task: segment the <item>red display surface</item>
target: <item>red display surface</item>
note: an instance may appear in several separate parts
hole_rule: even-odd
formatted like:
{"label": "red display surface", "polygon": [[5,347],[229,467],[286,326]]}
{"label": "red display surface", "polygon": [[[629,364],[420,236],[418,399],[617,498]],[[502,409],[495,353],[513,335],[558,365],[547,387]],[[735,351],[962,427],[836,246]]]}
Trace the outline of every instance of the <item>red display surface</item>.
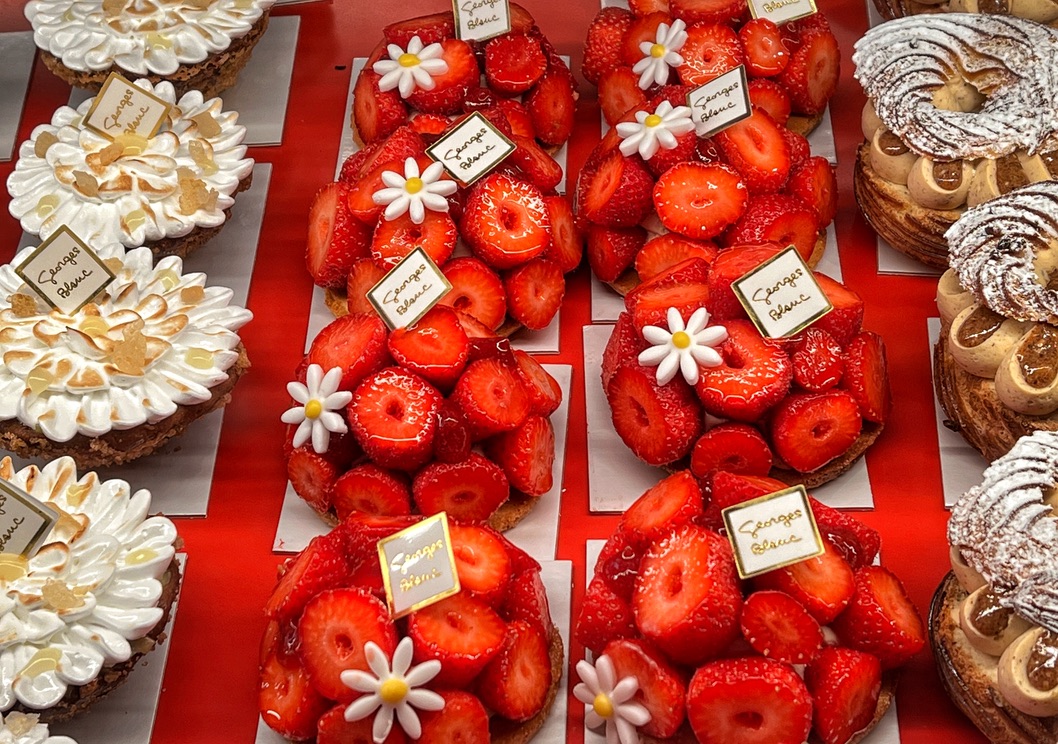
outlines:
{"label": "red display surface", "polygon": [[[404,0],[399,3],[335,0],[276,8],[273,14],[302,16],[282,146],[251,148],[250,155],[274,167],[248,303],[256,318],[241,332],[253,364],[227,408],[207,518],[176,520],[189,557],[154,734],[155,744],[253,742],[258,717],[256,698],[258,644],[265,623],[262,608],[281,558],[271,551],[286,480],[280,415],[290,403],[284,388],[301,358],[312,287],[303,261],[308,208],[315,191],[332,178],[341,132],[352,57],[366,56],[381,38],[380,27],[393,20],[450,8],[448,0]],[[876,509],[857,515],[883,534],[883,561],[900,576],[922,614],[948,566],[940,469],[932,400],[926,318],[935,315],[935,279],[878,275],[874,234],[858,213],[852,190],[852,173],[864,95],[852,76],[851,47],[868,26],[864,0],[818,0],[842,46],[842,82],[831,106],[838,154],[839,210],[835,223],[845,282],[863,296],[867,304],[865,326],[882,334],[888,346],[894,401],[893,415],[882,438],[867,454]],[[574,617],[584,590],[584,540],[610,536],[618,517],[589,515],[583,376],[599,373],[583,366],[580,328],[590,322],[588,269],[584,265],[570,279],[562,315],[561,352],[542,361],[573,364],[574,374],[557,558],[574,562]],[[897,699],[903,744],[984,741],[946,698],[928,655],[924,653],[901,673]],[[583,39],[599,0],[520,0],[561,53],[572,55],[574,69],[579,70]],[[37,60],[19,130],[19,142],[67,100],[70,90]],[[599,135],[599,114],[592,86],[585,84],[569,157],[570,184]],[[21,232],[16,220],[7,216],[5,188],[0,226],[0,260],[11,260]],[[0,32],[29,29],[20,0],[0,0]],[[568,741],[582,742],[582,705],[569,695]],[[0,162],[0,178],[5,180],[15,164]],[[583,657],[583,648],[573,642],[571,662]]]}

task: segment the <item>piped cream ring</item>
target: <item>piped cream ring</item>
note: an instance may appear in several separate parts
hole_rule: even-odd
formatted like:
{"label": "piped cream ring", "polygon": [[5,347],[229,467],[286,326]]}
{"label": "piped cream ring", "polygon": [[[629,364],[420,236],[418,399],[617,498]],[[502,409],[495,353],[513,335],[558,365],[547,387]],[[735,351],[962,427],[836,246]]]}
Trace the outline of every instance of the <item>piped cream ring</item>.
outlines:
{"label": "piped cream ring", "polygon": [[954,189],[947,189],[935,180],[934,169],[934,161],[925,157],[920,157],[914,163],[907,174],[906,183],[913,202],[930,209],[945,210],[954,210],[964,205],[974,176],[974,169],[964,161],[958,164],[960,175],[959,184]]}
{"label": "piped cream ring", "polygon": [[990,656],[1001,656],[1009,645],[1033,627],[1030,623],[1021,618],[1007,608],[1009,613],[1006,626],[996,635],[986,635],[980,631],[971,618],[976,608],[988,592],[989,588],[986,584],[973,592],[960,604],[959,617],[960,626],[975,649]]}
{"label": "piped cream ring", "polygon": [[998,663],[998,686],[1003,698],[1017,709],[1031,716],[1042,717],[1058,715],[1058,687],[1045,691],[1038,690],[1029,680],[1027,666],[1034,646],[1038,638],[1046,631],[1042,628],[1036,627],[1020,635],[1003,653]]}
{"label": "piped cream ring", "polygon": [[1050,0],[1009,0],[1010,14],[1045,24],[1050,24],[1058,19],[1058,4]]}
{"label": "piped cream ring", "polygon": [[883,128],[884,126],[878,117],[872,104],[868,100],[861,112],[861,130],[866,140],[871,141],[878,130]]}
{"label": "piped cream ring", "polygon": [[892,155],[885,152],[880,145],[880,139],[888,130],[880,126],[872,135],[869,153],[870,166],[879,176],[887,181],[900,185],[907,185],[910,174],[919,158],[913,153],[908,151],[898,155]]}
{"label": "piped cream ring", "polygon": [[975,302],[973,295],[960,284],[954,271],[947,269],[939,280],[936,299],[942,324],[945,328],[949,327],[956,316]]}
{"label": "piped cream ring", "polygon": [[987,583],[978,571],[964,561],[961,552],[957,546],[951,545],[949,551],[949,558],[953,572],[959,582],[960,586],[969,594],[974,592],[982,587],[986,587]]}
{"label": "piped cream ring", "polygon": [[1028,331],[1030,325],[1022,322],[1004,319],[998,329],[981,343],[975,346],[965,346],[960,340],[960,334],[965,325],[981,310],[991,315],[990,311],[976,303],[961,311],[952,321],[949,332],[949,349],[955,362],[967,372],[978,377],[993,378],[1008,356],[1011,349]]}
{"label": "piped cream ring", "polygon": [[1050,414],[1058,409],[1058,374],[1054,374],[1048,383],[1042,386],[1032,385],[1026,378],[1019,358],[1030,345],[1051,349],[1058,333],[1058,329],[1041,324],[1037,324],[1021,337],[1009,350],[1000,363],[995,375],[995,386],[997,396],[1004,405],[1018,413],[1041,416]]}

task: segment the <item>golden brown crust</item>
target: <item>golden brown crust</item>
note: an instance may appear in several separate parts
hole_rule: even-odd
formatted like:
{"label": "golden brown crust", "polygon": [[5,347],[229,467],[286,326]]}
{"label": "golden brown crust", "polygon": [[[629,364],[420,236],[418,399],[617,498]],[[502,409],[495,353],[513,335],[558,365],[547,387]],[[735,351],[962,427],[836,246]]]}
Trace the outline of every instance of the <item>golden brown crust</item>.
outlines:
{"label": "golden brown crust", "polygon": [[1058,738],[1058,718],[1035,718],[1006,705],[999,691],[996,675],[997,658],[985,655],[973,648],[960,627],[958,616],[960,605],[967,595],[950,572],[938,587],[931,604],[929,618],[930,638],[939,675],[948,695],[960,710],[995,744],[1053,744]]}
{"label": "golden brown crust", "polygon": [[[185,236],[174,238],[165,238],[148,242],[144,245],[150,248],[156,260],[169,256],[184,258],[214,238],[231,219],[231,208],[224,210],[225,220],[222,224],[211,228],[197,227]],[[246,178],[242,179],[232,196],[249,189],[252,184],[253,174],[252,170]]]}
{"label": "golden brown crust", "polygon": [[942,328],[939,340],[934,349],[934,385],[936,393],[948,418],[944,423],[946,427],[959,433],[990,462],[1008,453],[1020,437],[1039,430],[1058,431],[1058,413],[1047,416],[1028,416],[1012,410],[1003,405],[996,394],[994,380],[974,376],[962,369],[954,360],[948,346],[948,328]]}
{"label": "golden brown crust", "polygon": [[492,744],[524,744],[534,737],[547,719],[555,700],[565,664],[563,642],[557,629],[552,625],[550,640],[549,654],[552,673],[552,680],[543,708],[534,716],[525,722],[517,723],[494,715],[490,722],[490,737]]}
{"label": "golden brown crust", "polygon": [[152,453],[172,438],[182,434],[193,421],[227,404],[231,397],[231,392],[238,380],[249,368],[250,364],[245,347],[240,343],[238,347],[239,358],[228,371],[228,379],[213,388],[211,398],[203,403],[190,406],[179,406],[174,414],[154,424],[145,424],[126,430],[113,430],[100,437],[90,437],[79,434],[67,442],[53,442],[40,433],[16,420],[0,421],[0,447],[25,458],[38,458],[49,460],[62,456],[72,456],[80,470],[92,470],[103,467],[123,464]]}
{"label": "golden brown crust", "polygon": [[943,235],[964,210],[940,210],[928,209],[913,202],[906,187],[884,180],[871,169],[869,162],[869,144],[863,143],[858,150],[854,173],[854,189],[857,202],[864,216],[873,229],[895,249],[929,266],[941,269],[947,269],[947,243]]}
{"label": "golden brown crust", "polygon": [[172,82],[178,99],[190,90],[200,90],[206,100],[215,97],[235,84],[238,75],[248,61],[254,47],[267,28],[269,20],[269,10],[266,10],[246,35],[233,41],[226,50],[212,55],[199,63],[180,66],[174,73],[167,75],[148,74],[138,75],[115,65],[107,69],[99,71],[76,71],[65,66],[60,59],[42,48],[40,54],[45,66],[52,72],[71,86],[98,92],[111,72],[116,72],[130,80],[145,78],[155,85],[164,80]]}
{"label": "golden brown crust", "polygon": [[786,127],[797,134],[807,137],[816,128],[823,118],[822,112],[813,116],[801,115],[791,115],[786,124]]}

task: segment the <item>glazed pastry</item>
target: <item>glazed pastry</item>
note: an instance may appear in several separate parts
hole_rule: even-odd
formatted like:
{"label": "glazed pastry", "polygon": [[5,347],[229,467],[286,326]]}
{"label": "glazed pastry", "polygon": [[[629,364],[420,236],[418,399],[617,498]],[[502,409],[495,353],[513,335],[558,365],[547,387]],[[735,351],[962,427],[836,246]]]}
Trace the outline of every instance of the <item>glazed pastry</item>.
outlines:
{"label": "glazed pastry", "polygon": [[63,0],[31,0],[24,11],[33,28],[35,42],[47,67],[70,85],[97,92],[112,71],[131,80],[145,78],[155,85],[164,80],[173,84],[180,96],[195,89],[210,99],[234,84],[257,42],[266,29],[273,0]]}
{"label": "glazed pastry", "polygon": [[51,123],[34,128],[31,138],[20,146],[18,161],[6,184],[12,197],[8,209],[26,231],[45,239],[64,224],[91,246],[119,243],[130,249],[146,244],[158,257],[169,255],[185,256],[217,234],[228,219],[237,193],[250,187],[254,161],[246,156],[245,128],[237,123],[238,112],[224,111],[220,98],[205,99],[195,90],[178,98],[171,84],[165,81],[154,87],[145,80],[135,84],[174,105],[158,133],[150,139],[120,134],[114,143],[81,125],[94,100],[84,101],[76,110],[63,105],[53,115]]}
{"label": "glazed pastry", "polygon": [[[1058,81],[1048,73],[1049,60],[1058,52],[1058,31],[1019,18],[953,13],[891,21],[869,31],[855,46],[856,75],[869,99],[860,122],[866,140],[859,150],[854,179],[858,204],[875,231],[895,248],[933,267],[947,267],[944,233],[964,211],[1023,185],[1054,179],[1058,173]],[[950,71],[969,70],[964,76]]]}
{"label": "glazed pastry", "polygon": [[1053,0],[874,0],[875,5],[883,16],[890,19],[920,13],[964,12],[971,13],[985,13],[1006,16],[1014,16],[1045,24],[1053,24],[1058,21],[1058,3]]}

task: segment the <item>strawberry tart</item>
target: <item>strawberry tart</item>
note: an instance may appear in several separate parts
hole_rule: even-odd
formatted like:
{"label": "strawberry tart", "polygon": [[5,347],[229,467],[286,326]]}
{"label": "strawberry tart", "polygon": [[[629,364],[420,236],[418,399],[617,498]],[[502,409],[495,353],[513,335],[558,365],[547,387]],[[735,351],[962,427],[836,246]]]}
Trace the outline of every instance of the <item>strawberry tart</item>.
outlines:
{"label": "strawberry tart", "polygon": [[720,469],[815,486],[829,481],[846,471],[879,436],[889,416],[890,394],[885,349],[881,336],[861,329],[864,305],[858,294],[817,271],[815,278],[834,309],[794,336],[778,340],[762,337],[731,289],[731,283],[785,249],[776,243],[725,248],[711,265],[702,258],[686,259],[661,277],[640,285],[625,296],[626,312],[619,315],[602,360],[602,381],[616,432],[638,458],[653,466],[688,467],[701,479]]}
{"label": "strawberry tart", "polygon": [[39,723],[39,714],[26,714],[15,711],[0,717],[0,744],[77,744],[74,740],[65,736],[51,736],[47,724]]}
{"label": "strawberry tart", "polygon": [[[0,477],[50,507],[59,517],[44,545],[29,560],[17,554],[0,553],[3,593],[0,620],[6,630],[0,670],[0,709],[6,713],[5,725],[13,739],[5,739],[4,729],[0,729],[0,742],[23,741],[16,736],[33,734],[29,742],[49,741],[19,713],[33,713],[42,721],[61,721],[81,712],[122,684],[141,658],[159,644],[180,584],[180,570],[174,556],[179,541],[174,524],[162,516],[148,516],[152,500],[147,490],[132,491],[128,483],[118,480],[101,481],[93,472],[78,477],[75,463],[69,458],[54,459],[42,469],[32,465],[16,472],[9,457],[0,461]],[[15,736],[13,723],[22,733]]]}
{"label": "strawberry tart", "polygon": [[0,446],[22,457],[50,459],[68,454],[83,468],[118,465],[149,454],[184,431],[194,420],[227,404],[237,381],[250,365],[237,331],[253,317],[248,310],[231,304],[231,289],[206,286],[203,273],[184,273],[181,259],[169,256],[154,263],[150,249],[140,248],[127,252],[118,245],[97,252],[116,278],[88,304],[68,315],[47,306],[13,270],[36,249],[29,246],[0,268],[0,321],[3,327],[3,364],[0,368]]}
{"label": "strawberry tart", "polygon": [[1005,16],[1013,16],[1047,24],[1058,22],[1058,4],[1053,0],[874,0],[876,7],[883,16],[890,19],[919,13],[952,12],[984,13]]}
{"label": "strawberry tart", "polygon": [[457,39],[452,11],[395,22],[383,28],[383,40],[372,53],[354,85],[353,122],[355,133],[364,146],[378,142],[406,124],[425,135],[441,133],[458,114],[497,107],[509,124],[505,134],[543,146],[551,149],[561,147],[572,134],[577,85],[568,67],[536,25],[531,13],[512,1],[510,6],[511,32],[483,41],[464,41]]}
{"label": "strawberry tart", "polygon": [[21,144],[15,169],[8,178],[9,210],[27,232],[45,239],[64,224],[90,245],[121,244],[129,248],[147,245],[158,257],[170,255],[185,256],[217,235],[230,216],[235,195],[251,185],[254,161],[246,157],[245,128],[238,124],[238,112],[224,111],[222,101],[194,91],[178,96],[171,83],[140,80],[134,84],[173,105],[159,132],[149,139],[126,133],[110,140],[85,127],[82,122],[95,99],[89,99],[75,109],[63,105],[53,114],[51,123],[35,127],[29,140]]}
{"label": "strawberry tart", "polygon": [[441,165],[426,155],[426,147],[438,137],[404,125],[385,138],[348,157],[337,182],[320,189],[311,208],[306,263],[316,285],[326,288],[327,304],[335,314],[375,312],[365,295],[388,271],[415,248],[422,248],[443,271],[453,289],[441,302],[457,311],[461,320],[474,335],[509,335],[522,327],[537,331],[548,326],[558,313],[565,291],[565,274],[579,266],[583,252],[568,201],[554,192],[563,176],[561,166],[531,138],[512,134],[503,109],[494,105],[476,111],[512,139],[517,148],[492,171],[468,187],[449,178]]}
{"label": "strawberry tart", "polygon": [[626,112],[676,85],[681,89],[674,91],[682,100],[691,91],[744,64],[746,70],[749,96],[755,106],[767,110],[777,122],[804,136],[817,126],[838,84],[840,59],[837,42],[822,12],[780,25],[764,18],[750,20],[746,0],[683,0],[660,2],[653,0],[630,0],[629,7],[603,7],[590,25],[585,44],[582,71],[586,79],[598,86],[600,104],[606,121],[613,127]]}
{"label": "strawberry tart", "polygon": [[700,742],[704,744],[784,744],[816,740],[828,744],[854,744],[867,735],[892,703],[896,671],[926,645],[926,629],[898,579],[885,568],[873,564],[881,544],[878,533],[856,520],[811,499],[811,507],[826,549],[822,555],[740,581],[729,540],[722,534],[721,510],[787,487],[774,479],[717,472],[704,492],[693,474],[681,470],[655,485],[627,510],[599,556],[573,634],[594,656],[594,663],[578,661],[575,697],[586,705],[585,718],[588,727],[604,726],[610,742]]}
{"label": "strawberry tart", "polygon": [[390,333],[376,314],[349,314],[326,326],[314,340],[294,381],[287,388],[296,402],[282,417],[292,427],[287,449],[287,474],[297,494],[332,524],[354,513],[393,516],[447,512],[452,521],[489,525],[502,531],[514,526],[552,486],[556,439],[550,417],[562,400],[562,388],[537,361],[499,337],[468,337],[456,311],[438,304],[413,325]]}
{"label": "strawberry tart", "polygon": [[265,607],[269,622],[261,649],[259,701],[262,718],[273,730],[294,741],[314,740],[319,744],[358,741],[391,744],[413,740],[426,744],[445,744],[460,741],[524,744],[542,727],[556,695],[565,661],[561,638],[551,619],[539,562],[486,526],[450,525],[450,534],[461,591],[410,614],[406,621],[394,621],[386,605],[377,541],[417,522],[419,518],[353,516],[280,567],[280,579]]}
{"label": "strawberry tart", "polygon": [[48,69],[72,86],[97,91],[113,71],[129,79],[145,79],[154,84],[168,80],[181,95],[196,89],[209,98],[232,86],[267,27],[272,0],[30,0],[23,11],[33,27],[34,40]]}
{"label": "strawberry tart", "polygon": [[1055,289],[1055,256],[1058,251],[1058,183],[1049,181],[1019,188],[984,205],[969,209],[948,232],[950,269],[941,277],[936,296],[941,318],[941,334],[934,353],[934,381],[938,397],[949,419],[948,424],[991,461],[1006,453],[1020,437],[1038,430],[1058,431],[1058,362],[1054,356],[1058,337],[1058,293]]}
{"label": "strawberry tart", "polygon": [[869,98],[860,122],[866,140],[859,148],[854,180],[857,202],[870,225],[897,250],[933,267],[947,268],[947,246],[943,235],[966,209],[987,202],[1018,187],[1058,177],[1058,82],[1049,72],[1058,47],[1058,30],[1013,17],[964,13],[949,13],[894,20],[871,29],[855,46],[856,76]]}
{"label": "strawberry tart", "polygon": [[930,615],[930,635],[941,680],[955,703],[991,741],[1001,744],[1042,744],[1053,741],[1058,718],[1058,685],[1054,661],[1058,651],[1058,607],[1055,603],[1055,544],[1058,528],[1052,509],[1054,489],[1058,481],[1058,433],[1040,431],[1017,441],[1010,452],[989,465],[980,484],[967,491],[953,507],[948,527],[952,569],[935,593]]}

